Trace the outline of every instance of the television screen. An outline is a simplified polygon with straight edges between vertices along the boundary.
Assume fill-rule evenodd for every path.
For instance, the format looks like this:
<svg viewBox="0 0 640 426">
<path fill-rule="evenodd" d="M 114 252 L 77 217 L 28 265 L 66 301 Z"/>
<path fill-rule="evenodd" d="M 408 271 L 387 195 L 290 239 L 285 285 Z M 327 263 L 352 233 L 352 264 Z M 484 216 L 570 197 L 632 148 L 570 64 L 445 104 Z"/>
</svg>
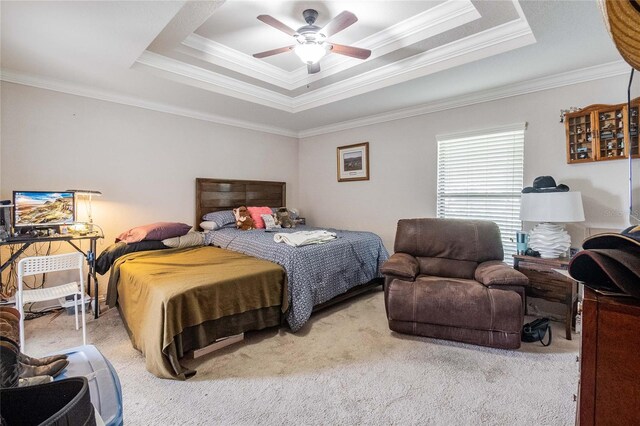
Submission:
<svg viewBox="0 0 640 426">
<path fill-rule="evenodd" d="M 74 208 L 74 192 L 20 191 L 13 191 L 14 213 L 14 227 L 39 227 L 70 224 L 74 223 L 75 219 Z"/>
</svg>

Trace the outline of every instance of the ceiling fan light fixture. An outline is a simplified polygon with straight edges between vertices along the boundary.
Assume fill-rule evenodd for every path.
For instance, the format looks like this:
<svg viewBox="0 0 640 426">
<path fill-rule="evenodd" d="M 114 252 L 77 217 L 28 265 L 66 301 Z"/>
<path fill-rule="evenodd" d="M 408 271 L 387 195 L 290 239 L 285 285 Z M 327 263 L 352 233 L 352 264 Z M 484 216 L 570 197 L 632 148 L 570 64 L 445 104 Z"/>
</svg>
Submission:
<svg viewBox="0 0 640 426">
<path fill-rule="evenodd" d="M 302 43 L 295 46 L 294 51 L 299 58 L 306 64 L 314 64 L 318 62 L 322 57 L 326 55 L 327 51 L 323 44 L 313 41 L 308 41 L 303 43 Z"/>
<path fill-rule="evenodd" d="M 358 20 L 354 14 L 345 10 L 333 18 L 323 28 L 314 24 L 319 13 L 313 9 L 305 9 L 302 14 L 307 24 L 295 30 L 269 15 L 259 15 L 256 19 L 294 38 L 296 44 L 269 50 L 253 54 L 254 58 L 261 59 L 293 50 L 306 66 L 308 74 L 314 74 L 320 72 L 320 66 L 319 62 L 326 54 L 330 52 L 362 60 L 370 58 L 371 50 L 329 42 L 327 42 L 327 38 L 332 36 L 352 25 Z"/>
</svg>

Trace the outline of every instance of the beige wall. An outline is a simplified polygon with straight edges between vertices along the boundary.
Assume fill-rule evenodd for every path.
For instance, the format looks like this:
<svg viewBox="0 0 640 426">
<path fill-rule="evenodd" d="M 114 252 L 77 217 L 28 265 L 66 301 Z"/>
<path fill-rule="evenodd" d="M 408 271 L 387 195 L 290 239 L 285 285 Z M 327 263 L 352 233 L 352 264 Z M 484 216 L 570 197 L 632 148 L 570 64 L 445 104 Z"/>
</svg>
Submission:
<svg viewBox="0 0 640 426">
<path fill-rule="evenodd" d="M 627 193 L 627 163 L 621 161 L 574 165 L 566 165 L 564 126 L 558 122 L 560 108 L 598 103 L 616 103 L 625 101 L 627 77 L 616 77 L 487 103 L 313 137 L 300 140 L 252 131 L 101 101 L 8 83 L 2 83 L 1 179 L 1 198 L 9 198 L 13 189 L 43 190 L 76 187 L 101 190 L 105 195 L 94 203 L 94 221 L 104 227 L 106 238 L 102 248 L 121 231 L 135 225 L 161 220 L 194 221 L 194 177 L 214 177 L 283 180 L 288 183 L 288 205 L 300 208 L 310 224 L 350 229 L 372 230 L 382 236 L 388 249 L 392 249 L 396 222 L 399 218 L 436 216 L 436 135 L 486 128 L 521 122 L 529 122 L 525 138 L 525 184 L 530 184 L 537 175 L 550 174 L 573 189 L 582 191 L 588 227 L 618 229 L 626 225 Z M 336 179 L 336 147 L 363 141 L 370 142 L 371 181 L 338 183 Z M 580 226 L 571 226 L 575 242 L 593 230 Z M 639 93 L 638 84 L 634 86 L 634 96 Z"/>
<path fill-rule="evenodd" d="M 300 194 L 300 209 L 312 225 L 374 231 L 380 235 L 388 249 L 392 251 L 396 223 L 399 218 L 424 217 L 436 217 L 436 194 L 437 158 L 436 135 L 488 128 L 522 122 L 529 122 L 525 136 L 525 185 L 530 185 L 535 177 L 541 175 L 552 175 L 558 183 L 565 183 L 575 190 L 582 192 L 586 218 L 586 226 L 594 228 L 621 228 L 626 226 L 626 212 L 628 208 L 628 164 L 625 160 L 588 164 L 566 165 L 564 125 L 559 123 L 559 109 L 575 106 L 582 107 L 596 103 L 618 103 L 626 101 L 627 77 L 616 77 L 460 108 L 303 139 L 300 141 L 299 186 L 303 189 Z M 336 147 L 364 141 L 370 142 L 370 157 L 371 179 L 366 181 L 338 183 L 336 177 Z M 577 245 L 590 229 L 572 226 L 571 232 Z M 640 85 L 634 85 L 634 94 L 638 97 Z"/>
<path fill-rule="evenodd" d="M 101 190 L 104 195 L 93 202 L 94 222 L 102 226 L 106 236 L 98 251 L 110 244 L 118 233 L 134 226 L 157 221 L 180 221 L 193 224 L 195 213 L 195 177 L 274 180 L 287 182 L 287 198 L 292 205 L 297 203 L 298 189 L 298 145 L 296 139 L 248 130 L 107 102 L 14 84 L 2 83 L 1 158 L 1 198 L 10 198 L 13 190 L 62 190 L 73 188 Z M 86 217 L 81 210 L 79 220 Z"/>
</svg>

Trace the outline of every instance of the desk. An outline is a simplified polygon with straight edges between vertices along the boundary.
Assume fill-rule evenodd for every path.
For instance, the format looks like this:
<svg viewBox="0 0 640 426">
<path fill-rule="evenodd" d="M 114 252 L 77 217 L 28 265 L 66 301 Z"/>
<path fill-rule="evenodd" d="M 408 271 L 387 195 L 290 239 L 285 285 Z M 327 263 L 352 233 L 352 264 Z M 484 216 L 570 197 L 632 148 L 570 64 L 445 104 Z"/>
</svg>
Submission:
<svg viewBox="0 0 640 426">
<path fill-rule="evenodd" d="M 6 241 L 1 241 L 0 246 L 13 245 L 19 245 L 20 247 L 9 259 L 0 265 L 0 273 L 10 265 L 16 261 L 24 252 L 29 247 L 34 244 L 38 244 L 54 242 L 66 242 L 79 252 L 85 256 L 89 269 L 87 277 L 87 291 L 91 297 L 91 282 L 93 279 L 94 287 L 94 316 L 97 320 L 99 316 L 98 287 L 98 283 L 95 269 L 96 251 L 96 244 L 97 240 L 103 238 L 103 234 L 94 233 L 83 235 L 61 235 L 37 237 L 26 239 L 10 239 Z M 89 240 L 89 250 L 85 252 L 75 243 L 84 240 Z"/>
</svg>

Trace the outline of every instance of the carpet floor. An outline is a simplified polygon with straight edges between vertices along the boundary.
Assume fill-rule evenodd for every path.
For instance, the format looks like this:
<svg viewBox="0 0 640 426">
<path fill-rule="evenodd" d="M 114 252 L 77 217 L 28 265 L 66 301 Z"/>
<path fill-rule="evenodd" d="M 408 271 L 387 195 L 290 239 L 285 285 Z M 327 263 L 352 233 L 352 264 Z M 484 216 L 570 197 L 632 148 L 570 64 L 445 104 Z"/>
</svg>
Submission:
<svg viewBox="0 0 640 426">
<path fill-rule="evenodd" d="M 122 384 L 125 425 L 225 425 L 352 424 L 441 425 L 464 424 L 509 425 L 517 424 L 558 425 L 574 424 L 576 406 L 572 396 L 577 393 L 579 336 L 567 342 L 561 324 L 554 324 L 554 343 L 546 349 L 539 344 L 524 344 L 520 350 L 508 351 L 398 334 L 388 330 L 381 291 L 364 295 L 315 314 L 304 328 L 295 334 L 285 329 L 248 333 L 244 341 L 188 363 L 198 374 L 184 382 L 156 378 L 145 370 L 143 356 L 132 347 L 117 310 L 109 310 L 97 320 L 88 319 L 88 343 L 94 344 L 114 365 Z M 26 354 L 38 356 L 81 344 L 81 333 L 74 330 L 73 316 L 63 315 L 55 317 L 51 315 L 26 322 Z"/>
</svg>

